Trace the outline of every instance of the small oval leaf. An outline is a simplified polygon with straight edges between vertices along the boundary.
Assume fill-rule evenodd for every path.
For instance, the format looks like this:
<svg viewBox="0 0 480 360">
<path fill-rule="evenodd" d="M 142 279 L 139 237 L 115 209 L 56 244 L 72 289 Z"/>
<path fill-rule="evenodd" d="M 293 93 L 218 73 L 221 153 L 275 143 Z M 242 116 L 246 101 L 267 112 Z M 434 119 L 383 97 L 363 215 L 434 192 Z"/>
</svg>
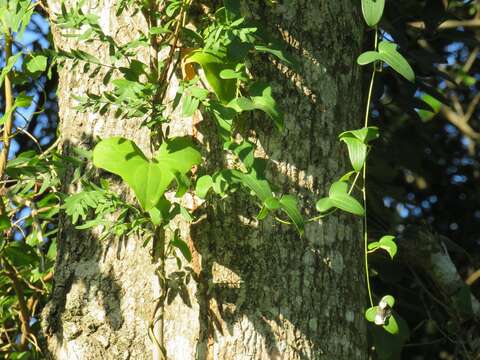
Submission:
<svg viewBox="0 0 480 360">
<path fill-rule="evenodd" d="M 385 0 L 362 0 L 362 10 L 365 21 L 368 26 L 373 27 L 378 24 L 382 17 L 384 9 L 385 4 Z"/>
</svg>

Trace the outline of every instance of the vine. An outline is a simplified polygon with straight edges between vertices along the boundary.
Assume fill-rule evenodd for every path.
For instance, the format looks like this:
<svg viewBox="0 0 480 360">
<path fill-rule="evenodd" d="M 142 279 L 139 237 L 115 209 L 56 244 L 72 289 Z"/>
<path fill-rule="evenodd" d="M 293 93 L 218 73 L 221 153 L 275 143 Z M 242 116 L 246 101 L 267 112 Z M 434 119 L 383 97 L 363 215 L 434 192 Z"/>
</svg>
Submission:
<svg viewBox="0 0 480 360">
<path fill-rule="evenodd" d="M 346 131 L 339 135 L 339 139 L 346 144 L 350 160 L 353 170 L 344 175 L 336 182 L 331 185 L 328 196 L 319 200 L 316 205 L 318 211 L 323 214 L 313 219 L 321 218 L 332 213 L 338 209 L 363 217 L 364 267 L 369 304 L 364 317 L 370 322 L 382 328 L 391 335 L 400 335 L 400 342 L 404 341 L 406 330 L 403 320 L 392 309 L 395 303 L 395 298 L 391 295 L 385 295 L 375 304 L 370 279 L 370 272 L 368 255 L 380 249 L 386 251 L 393 260 L 397 252 L 397 246 L 393 235 L 385 235 L 377 241 L 369 243 L 368 234 L 367 199 L 367 158 L 371 148 L 370 142 L 379 137 L 379 129 L 374 126 L 369 126 L 370 112 L 376 72 L 383 70 L 383 63 L 388 65 L 407 80 L 413 82 L 415 78 L 414 72 L 406 60 L 397 50 L 396 44 L 388 41 L 379 41 L 379 33 L 378 24 L 381 20 L 385 5 L 385 0 L 362 0 L 362 11 L 365 22 L 373 30 L 373 49 L 362 53 L 356 61 L 360 65 L 373 64 L 368 89 L 363 127 L 357 130 Z M 363 205 L 350 194 L 355 190 L 357 182 L 361 177 L 362 181 L 360 190 Z M 382 347 L 382 340 L 380 340 L 376 347 Z M 349 186 L 348 182 L 353 175 L 353 180 Z"/>
</svg>

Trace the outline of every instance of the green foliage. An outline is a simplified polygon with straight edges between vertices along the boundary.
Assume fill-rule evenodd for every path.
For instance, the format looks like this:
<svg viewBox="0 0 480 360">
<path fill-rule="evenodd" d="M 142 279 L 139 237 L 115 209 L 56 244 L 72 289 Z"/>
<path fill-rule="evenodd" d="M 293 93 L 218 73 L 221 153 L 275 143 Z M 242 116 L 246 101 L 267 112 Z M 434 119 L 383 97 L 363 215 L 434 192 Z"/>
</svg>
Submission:
<svg viewBox="0 0 480 360">
<path fill-rule="evenodd" d="M 332 184 L 329 191 L 329 196 L 321 199 L 317 202 L 316 207 L 319 212 L 326 212 L 335 207 L 344 211 L 357 215 L 362 216 L 365 212 L 363 207 L 354 197 L 349 194 L 348 183 L 341 181 Z"/>
<path fill-rule="evenodd" d="M 1 33 L 5 34 L 10 33 L 16 33 L 17 38 L 21 38 L 29 22 L 34 10 L 35 4 L 28 0 L 0 0 L 0 15 Z"/>
<path fill-rule="evenodd" d="M 183 176 L 195 165 L 199 164 L 201 159 L 200 153 L 194 147 L 190 140 L 186 138 L 175 138 L 163 143 L 154 159 L 148 160 L 140 149 L 131 141 L 121 138 L 109 138 L 98 143 L 93 152 L 93 162 L 96 166 L 118 175 L 133 189 L 142 208 L 147 211 L 153 208 L 164 194 L 171 182 L 176 179 L 179 186 L 183 186 Z"/>
<path fill-rule="evenodd" d="M 382 249 L 386 251 L 392 259 L 393 259 L 397 252 L 397 246 L 394 241 L 395 237 L 394 236 L 386 235 L 381 238 L 378 242 L 373 242 L 368 245 L 368 249 L 370 253 L 378 249 Z"/>
<path fill-rule="evenodd" d="M 43 55 L 37 55 L 28 61 L 26 67 L 29 72 L 33 73 L 38 72 L 38 71 L 43 72 L 46 70 L 47 66 L 47 59 L 48 58 Z"/>
<path fill-rule="evenodd" d="M 368 26 L 372 27 L 376 26 L 382 17 L 385 5 L 385 0 L 362 0 L 362 10 L 365 21 Z"/>
<path fill-rule="evenodd" d="M 415 75 L 413 70 L 407 61 L 397 50 L 397 45 L 388 41 L 382 41 L 378 46 L 378 51 L 368 51 L 362 54 L 358 57 L 357 62 L 360 65 L 366 65 L 371 63 L 375 61 L 382 61 L 389 65 L 394 70 L 401 75 L 406 79 L 412 82 L 415 80 Z"/>
</svg>

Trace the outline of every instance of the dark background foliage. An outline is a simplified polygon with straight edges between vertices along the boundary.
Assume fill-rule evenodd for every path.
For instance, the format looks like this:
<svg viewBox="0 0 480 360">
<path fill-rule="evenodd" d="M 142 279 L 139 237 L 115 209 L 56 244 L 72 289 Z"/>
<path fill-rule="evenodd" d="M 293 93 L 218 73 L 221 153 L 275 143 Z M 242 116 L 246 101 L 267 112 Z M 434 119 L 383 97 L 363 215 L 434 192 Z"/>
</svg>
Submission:
<svg viewBox="0 0 480 360">
<path fill-rule="evenodd" d="M 480 335 L 479 325 L 469 316 L 452 316 L 453 311 L 448 304 L 451 296 L 435 285 L 435 281 L 414 264 L 423 256 L 422 251 L 414 248 L 432 238 L 444 244 L 462 279 L 470 283 L 471 292 L 480 299 L 480 281 L 475 281 L 480 265 L 480 171 L 478 142 L 480 138 L 479 91 L 480 1 L 416 1 L 388 1 L 381 28 L 386 39 L 393 38 L 414 69 L 417 77 L 415 84 L 409 84 L 388 68 L 380 74 L 375 91 L 375 124 L 381 128 L 381 138 L 374 146 L 369 161 L 369 207 L 370 237 L 375 238 L 386 231 L 399 235 L 400 258 L 394 264 L 374 256 L 374 268 L 379 274 L 375 281 L 375 289 L 380 293 L 388 289 L 397 297 L 400 314 L 407 320 L 410 328 L 410 340 L 404 349 L 402 359 L 477 359 L 480 349 L 473 339 Z"/>
</svg>

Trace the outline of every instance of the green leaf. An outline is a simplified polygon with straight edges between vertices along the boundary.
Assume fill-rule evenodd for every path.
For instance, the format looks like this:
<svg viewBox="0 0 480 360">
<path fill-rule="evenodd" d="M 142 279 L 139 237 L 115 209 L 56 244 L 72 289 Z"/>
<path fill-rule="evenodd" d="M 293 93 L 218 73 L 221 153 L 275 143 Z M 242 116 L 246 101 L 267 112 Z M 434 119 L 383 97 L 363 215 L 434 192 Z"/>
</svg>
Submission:
<svg viewBox="0 0 480 360">
<path fill-rule="evenodd" d="M 294 70 L 298 70 L 299 66 L 299 65 L 298 61 L 286 53 L 282 46 L 276 44 L 271 43 L 267 45 L 257 45 L 254 47 L 256 51 L 267 53 L 271 54 L 275 56 L 279 59 L 285 64 L 290 67 Z"/>
<path fill-rule="evenodd" d="M 182 116 L 187 117 L 192 117 L 196 110 L 197 110 L 200 103 L 199 99 L 195 98 L 191 96 L 188 95 L 184 97 L 182 111 Z"/>
<path fill-rule="evenodd" d="M 28 107 L 30 106 L 33 99 L 31 96 L 28 96 L 23 92 L 16 96 L 14 106 L 15 108 L 20 107 Z"/>
<path fill-rule="evenodd" d="M 233 120 L 236 114 L 235 110 L 231 108 L 224 106 L 216 101 L 211 101 L 210 104 L 209 109 L 218 126 L 219 134 L 224 142 L 230 140 L 230 138 L 232 131 L 232 126 Z"/>
<path fill-rule="evenodd" d="M 219 75 L 223 79 L 236 79 L 244 81 L 245 81 L 249 80 L 243 75 L 243 73 L 235 71 L 232 69 L 224 69 L 226 70 L 222 70 Z"/>
<path fill-rule="evenodd" d="M 280 208 L 281 206 L 281 202 L 276 198 L 272 196 L 272 197 L 267 198 L 264 203 L 266 208 L 269 210 L 275 210 Z"/>
<path fill-rule="evenodd" d="M 381 60 L 381 58 L 380 54 L 376 51 L 369 51 L 362 53 L 357 59 L 357 63 L 360 65 L 366 65 L 371 63 L 375 61 Z"/>
<path fill-rule="evenodd" d="M 154 225 L 157 226 L 161 224 L 166 221 L 169 217 L 169 211 L 171 207 L 171 203 L 163 196 L 162 196 L 155 206 L 148 211 L 151 220 Z"/>
<path fill-rule="evenodd" d="M 399 333 L 399 327 L 394 315 L 393 314 L 388 317 L 388 318 L 385 325 L 383 325 L 383 328 L 389 333 L 393 335 L 395 335 Z"/>
<path fill-rule="evenodd" d="M 375 321 L 375 317 L 377 313 L 378 309 L 378 306 L 374 306 L 369 308 L 365 311 L 365 316 L 366 320 L 370 322 L 374 322 Z"/>
<path fill-rule="evenodd" d="M 176 138 L 172 138 L 167 141 L 163 142 L 156 156 L 155 157 L 160 167 L 173 175 L 177 171 L 183 174 L 187 173 L 194 165 L 200 164 L 201 160 L 201 155 L 195 147 L 189 137 L 178 137 Z"/>
<path fill-rule="evenodd" d="M 41 72 L 45 71 L 47 66 L 47 57 L 46 57 L 42 55 L 39 55 L 35 56 L 27 62 L 26 67 L 27 69 L 30 73 Z"/>
<path fill-rule="evenodd" d="M 362 0 L 362 10 L 365 21 L 369 27 L 373 27 L 378 24 L 382 17 L 384 9 L 385 4 L 385 0 Z"/>
<path fill-rule="evenodd" d="M 11 223 L 9 218 L 7 215 L 3 214 L 1 215 L 0 216 L 0 231 L 4 231 L 10 228 L 11 227 Z"/>
<path fill-rule="evenodd" d="M 263 111 L 272 118 L 272 119 L 280 131 L 284 126 L 284 122 L 283 115 L 280 110 L 275 100 L 272 96 L 272 89 L 268 84 L 260 82 L 255 82 L 250 88 L 249 90 L 253 104 L 255 108 Z"/>
<path fill-rule="evenodd" d="M 211 176 L 209 175 L 204 175 L 197 180 L 196 187 L 196 195 L 201 198 L 204 199 L 206 196 L 208 192 L 213 185 L 213 180 Z"/>
<path fill-rule="evenodd" d="M 427 104 L 432 110 L 431 111 L 422 109 L 421 108 L 418 112 L 423 121 L 430 120 L 436 114 L 439 112 L 444 104 L 441 101 L 434 97 L 426 93 L 425 93 L 421 95 L 421 100 Z"/>
<path fill-rule="evenodd" d="M 297 200 L 294 196 L 290 195 L 283 195 L 280 200 L 281 209 L 285 212 L 294 224 L 301 237 L 304 232 L 304 220 L 298 209 Z"/>
<path fill-rule="evenodd" d="M 356 172 L 352 170 L 353 171 L 350 171 L 344 174 L 339 180 L 339 181 L 346 182 L 349 180 L 352 175 L 356 174 Z"/>
<path fill-rule="evenodd" d="M 367 146 L 363 142 L 356 138 L 348 137 L 344 137 L 340 140 L 345 142 L 348 148 L 349 156 L 353 169 L 357 172 L 361 170 L 365 162 L 367 154 Z"/>
<path fill-rule="evenodd" d="M 27 96 L 24 92 L 20 92 L 15 99 L 13 106 L 7 111 L 4 113 L 0 119 L 0 125 L 3 125 L 8 117 L 12 115 L 16 108 L 21 107 L 28 107 L 30 106 L 33 99 L 31 96 Z"/>
<path fill-rule="evenodd" d="M 265 219 L 268 215 L 270 211 L 269 210 L 267 207 L 268 206 L 263 206 L 260 211 L 257 215 L 256 218 L 260 221 Z"/>
<path fill-rule="evenodd" d="M 189 262 L 192 260 L 192 256 L 189 248 L 187 243 L 184 241 L 176 234 L 170 244 L 180 250 L 185 259 Z"/>
<path fill-rule="evenodd" d="M 363 216 L 364 214 L 364 209 L 362 205 L 353 197 L 348 194 L 348 184 L 344 182 L 336 182 L 331 185 L 329 192 L 329 197 L 333 205 L 338 208 L 344 211 L 352 213 L 356 215 Z"/>
<path fill-rule="evenodd" d="M 115 137 L 100 141 L 93 151 L 93 161 L 96 166 L 120 176 L 133 190 L 143 209 L 147 211 L 155 206 L 172 181 L 190 170 L 192 166 L 200 163 L 201 157 L 199 153 L 188 138 L 174 138 L 164 143 L 163 142 L 153 162 L 148 160 L 134 142 L 122 138 Z"/>
<path fill-rule="evenodd" d="M 240 113 L 244 111 L 250 111 L 256 109 L 255 105 L 254 105 L 253 101 L 248 98 L 244 97 L 238 97 L 229 102 L 227 106 L 230 108 L 234 109 L 236 112 Z"/>
<path fill-rule="evenodd" d="M 379 52 L 383 61 L 389 65 L 398 73 L 408 80 L 412 82 L 415 80 L 415 75 L 413 70 L 407 61 L 396 49 L 396 44 L 386 41 L 381 41 L 378 47 Z"/>
<path fill-rule="evenodd" d="M 386 296 L 383 296 L 379 303 L 382 308 L 382 303 L 386 304 L 391 308 L 393 308 L 395 303 L 395 298 L 393 296 L 389 295 L 384 295 Z"/>
<path fill-rule="evenodd" d="M 4 250 L 5 255 L 8 260 L 15 266 L 27 266 L 31 265 L 34 266 L 35 262 L 39 260 L 33 248 L 22 241 L 11 241 L 8 245 Z"/>
<path fill-rule="evenodd" d="M 253 144 L 247 141 L 243 141 L 239 144 L 232 142 L 226 142 L 224 147 L 234 152 L 240 159 L 247 169 L 253 168 L 255 159 L 254 156 L 254 152 L 255 148 Z"/>
<path fill-rule="evenodd" d="M 7 65 L 5 65 L 0 73 L 0 87 L 1 87 L 6 76 L 13 68 L 15 64 L 22 54 L 23 53 L 18 53 L 8 58 Z"/>
<path fill-rule="evenodd" d="M 360 55 L 357 59 L 357 63 L 360 65 L 365 65 L 375 61 L 380 60 L 384 62 L 390 66 L 395 71 L 401 75 L 409 81 L 413 82 L 415 79 L 415 75 L 413 70 L 406 59 L 397 51 L 397 47 L 394 43 L 386 41 L 381 41 L 378 47 L 378 51 L 368 51 Z"/>
<path fill-rule="evenodd" d="M 343 132 L 339 135 L 340 140 L 341 139 L 351 137 L 355 138 L 359 140 L 363 143 L 367 144 L 373 140 L 377 139 L 379 136 L 379 131 L 378 127 L 372 126 L 368 127 L 355 130 L 351 130 Z"/>
<path fill-rule="evenodd" d="M 185 64 L 192 63 L 198 63 L 204 71 L 206 78 L 219 100 L 223 103 L 227 103 L 235 97 L 236 91 L 236 80 L 230 79 L 222 79 L 219 74 L 224 70 L 230 68 L 226 64 L 225 60 L 209 52 L 199 50 L 191 53 L 185 60 Z"/>
<path fill-rule="evenodd" d="M 393 259 L 397 252 L 397 246 L 395 242 L 393 240 L 396 238 L 393 236 L 383 236 L 379 241 L 378 243 L 380 248 L 381 248 L 387 251 L 391 258 Z"/>
<path fill-rule="evenodd" d="M 348 184 L 345 182 L 335 182 L 331 184 L 329 192 L 329 196 L 333 196 L 331 195 L 336 194 L 347 193 L 348 191 Z"/>
<path fill-rule="evenodd" d="M 326 197 L 317 201 L 316 206 L 317 211 L 321 212 L 322 213 L 329 211 L 330 209 L 334 207 L 333 203 L 330 198 Z"/>
<path fill-rule="evenodd" d="M 263 202 L 265 202 L 269 198 L 273 196 L 270 186 L 267 180 L 258 177 L 255 171 L 253 170 L 248 173 L 244 173 L 237 170 L 232 170 L 232 174 L 234 179 L 238 181 L 248 188 L 253 191 L 258 198 Z"/>
</svg>

